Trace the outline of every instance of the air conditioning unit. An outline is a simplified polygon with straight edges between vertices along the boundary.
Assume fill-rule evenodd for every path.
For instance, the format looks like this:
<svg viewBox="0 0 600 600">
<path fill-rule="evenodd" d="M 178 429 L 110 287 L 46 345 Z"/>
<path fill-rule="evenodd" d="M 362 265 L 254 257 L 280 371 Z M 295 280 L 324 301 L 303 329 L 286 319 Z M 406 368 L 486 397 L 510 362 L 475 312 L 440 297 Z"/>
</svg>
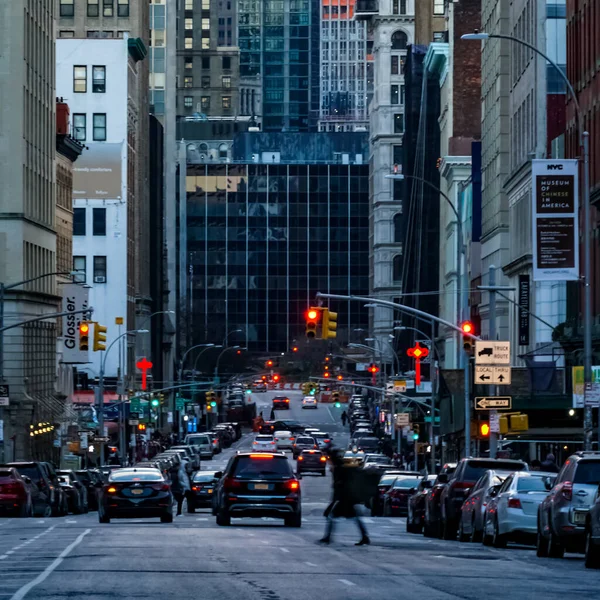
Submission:
<svg viewBox="0 0 600 600">
<path fill-rule="evenodd" d="M 94 283 L 106 283 L 106 277 L 104 276 L 95 276 L 94 279 Z"/>
</svg>

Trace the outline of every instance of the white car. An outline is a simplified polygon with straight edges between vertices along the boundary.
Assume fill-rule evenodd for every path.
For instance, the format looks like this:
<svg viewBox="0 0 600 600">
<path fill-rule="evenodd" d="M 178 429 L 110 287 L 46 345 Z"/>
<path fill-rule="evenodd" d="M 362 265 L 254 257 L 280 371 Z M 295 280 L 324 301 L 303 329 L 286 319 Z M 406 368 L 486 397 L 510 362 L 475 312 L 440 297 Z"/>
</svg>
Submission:
<svg viewBox="0 0 600 600">
<path fill-rule="evenodd" d="M 302 409 L 308 408 L 309 409 L 316 409 L 318 408 L 318 404 L 316 399 L 312 396 L 308 396 L 303 398 L 302 403 Z"/>
<path fill-rule="evenodd" d="M 331 436 L 325 432 L 319 431 L 317 432 L 311 433 L 311 437 L 315 439 L 319 447 L 322 451 L 331 441 Z"/>
<path fill-rule="evenodd" d="M 252 444 L 252 451 L 268 451 L 273 452 L 277 451 L 277 446 L 275 441 L 273 435 L 261 434 L 257 434 Z"/>
<path fill-rule="evenodd" d="M 293 432 L 280 430 L 274 432 L 274 440 L 278 449 L 291 449 L 293 445 L 295 438 L 292 433 Z"/>
<path fill-rule="evenodd" d="M 313 433 L 318 432 L 321 430 L 317 428 L 309 427 L 311 428 L 305 428 L 304 431 L 305 434 L 308 435 L 312 436 Z"/>
</svg>

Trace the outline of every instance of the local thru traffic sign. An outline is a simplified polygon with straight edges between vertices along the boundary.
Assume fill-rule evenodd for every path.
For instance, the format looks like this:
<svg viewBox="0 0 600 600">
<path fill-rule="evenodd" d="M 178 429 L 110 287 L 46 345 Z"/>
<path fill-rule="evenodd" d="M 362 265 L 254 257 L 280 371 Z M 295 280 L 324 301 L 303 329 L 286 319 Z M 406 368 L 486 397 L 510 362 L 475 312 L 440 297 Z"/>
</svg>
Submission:
<svg viewBox="0 0 600 600">
<path fill-rule="evenodd" d="M 511 385 L 511 368 L 506 366 L 481 366 L 475 366 L 475 383 L 479 385 Z"/>
<path fill-rule="evenodd" d="M 504 397 L 475 397 L 475 409 L 478 410 L 501 409 L 512 409 L 512 396 L 506 396 Z"/>
</svg>

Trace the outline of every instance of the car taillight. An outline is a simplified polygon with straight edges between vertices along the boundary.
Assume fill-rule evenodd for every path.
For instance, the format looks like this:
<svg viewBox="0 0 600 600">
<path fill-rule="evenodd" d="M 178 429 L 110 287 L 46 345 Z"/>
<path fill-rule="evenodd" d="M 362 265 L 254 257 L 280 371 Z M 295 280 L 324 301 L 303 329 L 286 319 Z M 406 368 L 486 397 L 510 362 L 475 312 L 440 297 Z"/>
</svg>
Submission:
<svg viewBox="0 0 600 600">
<path fill-rule="evenodd" d="M 170 485 L 167 483 L 158 483 L 160 484 L 151 485 L 152 489 L 159 491 L 166 491 L 170 490 Z"/>
<path fill-rule="evenodd" d="M 298 461 L 301 461 L 305 459 L 301 456 L 298 456 Z"/>
<path fill-rule="evenodd" d="M 326 460 L 327 460 L 325 456 L 321 456 L 320 459 L 321 462 L 326 462 Z"/>
<path fill-rule="evenodd" d="M 288 480 L 286 483 L 286 487 L 290 490 L 294 491 L 298 490 L 300 486 L 299 481 L 295 480 Z"/>
<path fill-rule="evenodd" d="M 296 439 L 294 437 L 290 437 L 289 439 L 290 441 L 294 441 Z"/>
<path fill-rule="evenodd" d="M 106 490 L 107 493 L 115 493 L 117 492 L 117 488 L 113 486 L 109 486 Z"/>
<path fill-rule="evenodd" d="M 323 442 L 326 443 L 330 443 L 330 439 L 324 439 Z"/>
<path fill-rule="evenodd" d="M 274 438 L 275 441 L 279 441 L 279 438 Z"/>
<path fill-rule="evenodd" d="M 564 482 L 561 487 L 561 488 L 560 492 L 565 499 L 569 501 L 573 500 L 572 499 L 573 486 L 572 482 Z"/>
<path fill-rule="evenodd" d="M 464 481 L 453 481 L 449 486 L 453 489 L 468 490 L 472 488 L 474 484 L 470 482 Z"/>
<path fill-rule="evenodd" d="M 508 501 L 508 508 L 522 509 L 522 506 L 519 498 L 510 498 Z"/>
<path fill-rule="evenodd" d="M 202 490 L 202 486 L 193 486 L 192 489 L 192 491 L 198 491 Z"/>
<path fill-rule="evenodd" d="M 15 481 L 8 483 L 4 484 L 0 484 L 0 488 L 1 488 L 3 493 L 12 494 L 17 494 L 25 492 L 25 487 L 19 482 Z"/>
<path fill-rule="evenodd" d="M 242 486 L 241 482 L 233 478 L 229 477 L 227 477 L 224 481 L 224 489 L 227 491 L 231 491 L 240 489 Z"/>
</svg>

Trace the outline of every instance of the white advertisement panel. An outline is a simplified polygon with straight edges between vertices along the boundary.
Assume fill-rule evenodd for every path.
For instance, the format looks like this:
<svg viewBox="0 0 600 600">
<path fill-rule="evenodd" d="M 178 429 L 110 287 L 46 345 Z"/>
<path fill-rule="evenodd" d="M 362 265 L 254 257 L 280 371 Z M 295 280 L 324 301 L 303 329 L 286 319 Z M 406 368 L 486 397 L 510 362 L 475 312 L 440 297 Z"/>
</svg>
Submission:
<svg viewBox="0 0 600 600">
<path fill-rule="evenodd" d="M 579 280 L 578 203 L 578 160 L 545 160 L 537 159 L 532 161 L 532 229 L 533 275 L 534 281 L 566 281 Z"/>
<path fill-rule="evenodd" d="M 88 357 L 88 351 L 79 351 L 79 326 L 85 315 L 81 313 L 77 314 L 72 314 L 76 311 L 85 309 L 89 307 L 89 287 L 79 284 L 74 283 L 62 285 L 63 305 L 62 311 L 70 313 L 62 319 L 63 327 L 61 346 L 62 354 L 62 362 L 68 364 L 77 364 L 89 362 Z"/>
</svg>

